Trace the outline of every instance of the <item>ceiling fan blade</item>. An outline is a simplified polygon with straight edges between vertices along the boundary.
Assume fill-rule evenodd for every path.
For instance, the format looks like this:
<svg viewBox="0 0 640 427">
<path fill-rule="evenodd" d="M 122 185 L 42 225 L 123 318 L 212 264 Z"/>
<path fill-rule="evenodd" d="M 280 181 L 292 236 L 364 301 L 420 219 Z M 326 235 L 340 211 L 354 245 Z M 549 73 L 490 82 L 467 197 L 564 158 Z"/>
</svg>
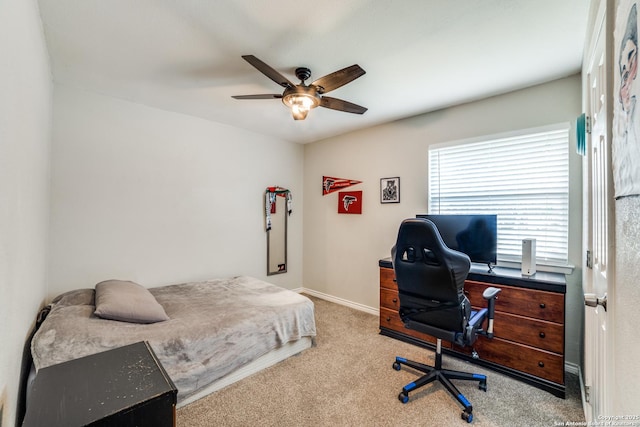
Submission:
<svg viewBox="0 0 640 427">
<path fill-rule="evenodd" d="M 327 93 L 340 87 L 358 78 L 366 73 L 359 65 L 355 64 L 327 75 L 316 80 L 311 84 L 318 87 L 318 91 L 320 94 Z"/>
<path fill-rule="evenodd" d="M 325 96 L 321 98 L 320 106 L 331 109 L 357 114 L 361 114 L 365 113 L 368 109 L 353 103 L 339 99 Z"/>
<path fill-rule="evenodd" d="M 279 85 L 286 88 L 295 86 L 294 84 L 281 74 L 277 71 L 259 59 L 252 55 L 243 55 L 242 58 L 244 59 L 262 73 L 268 77 Z"/>
<path fill-rule="evenodd" d="M 232 98 L 237 99 L 278 99 L 282 98 L 282 94 L 258 94 L 254 95 L 240 95 L 232 96 Z"/>
</svg>

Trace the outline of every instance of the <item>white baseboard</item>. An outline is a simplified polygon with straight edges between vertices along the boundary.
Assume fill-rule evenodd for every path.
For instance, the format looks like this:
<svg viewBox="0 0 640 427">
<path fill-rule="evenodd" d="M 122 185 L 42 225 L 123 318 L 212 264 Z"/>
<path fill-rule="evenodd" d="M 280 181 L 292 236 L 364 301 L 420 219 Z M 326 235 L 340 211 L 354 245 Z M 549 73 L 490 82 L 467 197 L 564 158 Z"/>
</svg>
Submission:
<svg viewBox="0 0 640 427">
<path fill-rule="evenodd" d="M 378 316 L 380 312 L 378 308 L 371 307 L 344 299 L 320 292 L 311 289 L 303 288 L 298 292 L 304 293 L 325 300 L 345 306 L 361 311 Z"/>
<path fill-rule="evenodd" d="M 565 362 L 565 372 L 580 376 L 581 371 L 580 370 L 580 366 L 574 363 L 569 362 Z"/>
<path fill-rule="evenodd" d="M 590 422 L 592 421 L 591 417 L 589 413 L 588 404 L 586 398 L 586 389 L 584 381 L 584 378 L 580 367 L 578 366 L 578 372 L 582 404 L 583 408 L 583 412 L 587 421 Z"/>
</svg>

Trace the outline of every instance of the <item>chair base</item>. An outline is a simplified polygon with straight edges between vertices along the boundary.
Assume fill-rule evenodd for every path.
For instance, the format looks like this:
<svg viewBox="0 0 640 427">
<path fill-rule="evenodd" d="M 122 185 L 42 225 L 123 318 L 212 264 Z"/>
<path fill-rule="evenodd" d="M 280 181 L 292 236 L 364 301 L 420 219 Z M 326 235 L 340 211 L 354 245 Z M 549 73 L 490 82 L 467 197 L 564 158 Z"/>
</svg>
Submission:
<svg viewBox="0 0 640 427">
<path fill-rule="evenodd" d="M 392 364 L 395 370 L 400 370 L 403 364 L 417 370 L 426 373 L 422 377 L 406 385 L 399 394 L 398 399 L 403 403 L 409 402 L 409 393 L 436 380 L 440 382 L 446 389 L 464 408 L 460 417 L 469 423 L 473 421 L 472 405 L 450 380 L 462 380 L 479 381 L 479 389 L 486 391 L 487 389 L 486 376 L 481 374 L 474 374 L 465 372 L 442 369 L 441 339 L 438 338 L 436 348 L 436 361 L 435 366 L 430 366 L 400 357 L 396 357 L 396 361 Z"/>
</svg>

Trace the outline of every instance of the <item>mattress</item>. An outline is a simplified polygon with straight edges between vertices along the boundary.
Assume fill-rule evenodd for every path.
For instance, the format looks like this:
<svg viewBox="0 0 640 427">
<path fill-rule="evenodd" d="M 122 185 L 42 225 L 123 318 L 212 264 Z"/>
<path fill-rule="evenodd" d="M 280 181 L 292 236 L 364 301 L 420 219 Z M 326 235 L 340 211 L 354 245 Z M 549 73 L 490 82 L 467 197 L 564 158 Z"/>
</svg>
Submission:
<svg viewBox="0 0 640 427">
<path fill-rule="evenodd" d="M 233 278 L 184 283 L 148 289 L 163 307 L 170 320 L 151 324 L 141 324 L 102 319 L 94 315 L 94 289 L 78 289 L 60 295 L 52 301 L 48 315 L 34 335 L 31 344 L 31 350 L 36 370 L 58 363 L 140 341 L 148 341 L 160 361 L 178 389 L 178 403 L 190 401 L 220 379 L 233 377 L 233 373 L 275 351 L 303 339 L 307 342 L 315 337 L 316 331 L 313 302 L 305 296 L 252 277 L 242 276 Z"/>
</svg>

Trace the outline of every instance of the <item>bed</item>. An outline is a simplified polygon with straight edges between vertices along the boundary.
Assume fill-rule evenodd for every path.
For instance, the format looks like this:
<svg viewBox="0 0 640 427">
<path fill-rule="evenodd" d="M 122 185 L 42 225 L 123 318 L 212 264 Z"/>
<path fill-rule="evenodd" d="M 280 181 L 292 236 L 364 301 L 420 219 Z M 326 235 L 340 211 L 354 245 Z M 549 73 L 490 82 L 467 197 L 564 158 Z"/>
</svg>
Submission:
<svg viewBox="0 0 640 427">
<path fill-rule="evenodd" d="M 160 361 L 178 389 L 178 406 L 183 406 L 227 385 L 312 346 L 316 332 L 313 301 L 302 295 L 251 277 L 241 276 L 232 278 L 178 284 L 146 289 L 166 313 L 168 320 L 151 323 L 111 320 L 96 316 L 96 289 L 80 289 L 67 292 L 56 297 L 47 308 L 48 313 L 33 336 L 31 343 L 31 353 L 35 370 L 58 363 L 140 341 L 148 341 Z"/>
</svg>

